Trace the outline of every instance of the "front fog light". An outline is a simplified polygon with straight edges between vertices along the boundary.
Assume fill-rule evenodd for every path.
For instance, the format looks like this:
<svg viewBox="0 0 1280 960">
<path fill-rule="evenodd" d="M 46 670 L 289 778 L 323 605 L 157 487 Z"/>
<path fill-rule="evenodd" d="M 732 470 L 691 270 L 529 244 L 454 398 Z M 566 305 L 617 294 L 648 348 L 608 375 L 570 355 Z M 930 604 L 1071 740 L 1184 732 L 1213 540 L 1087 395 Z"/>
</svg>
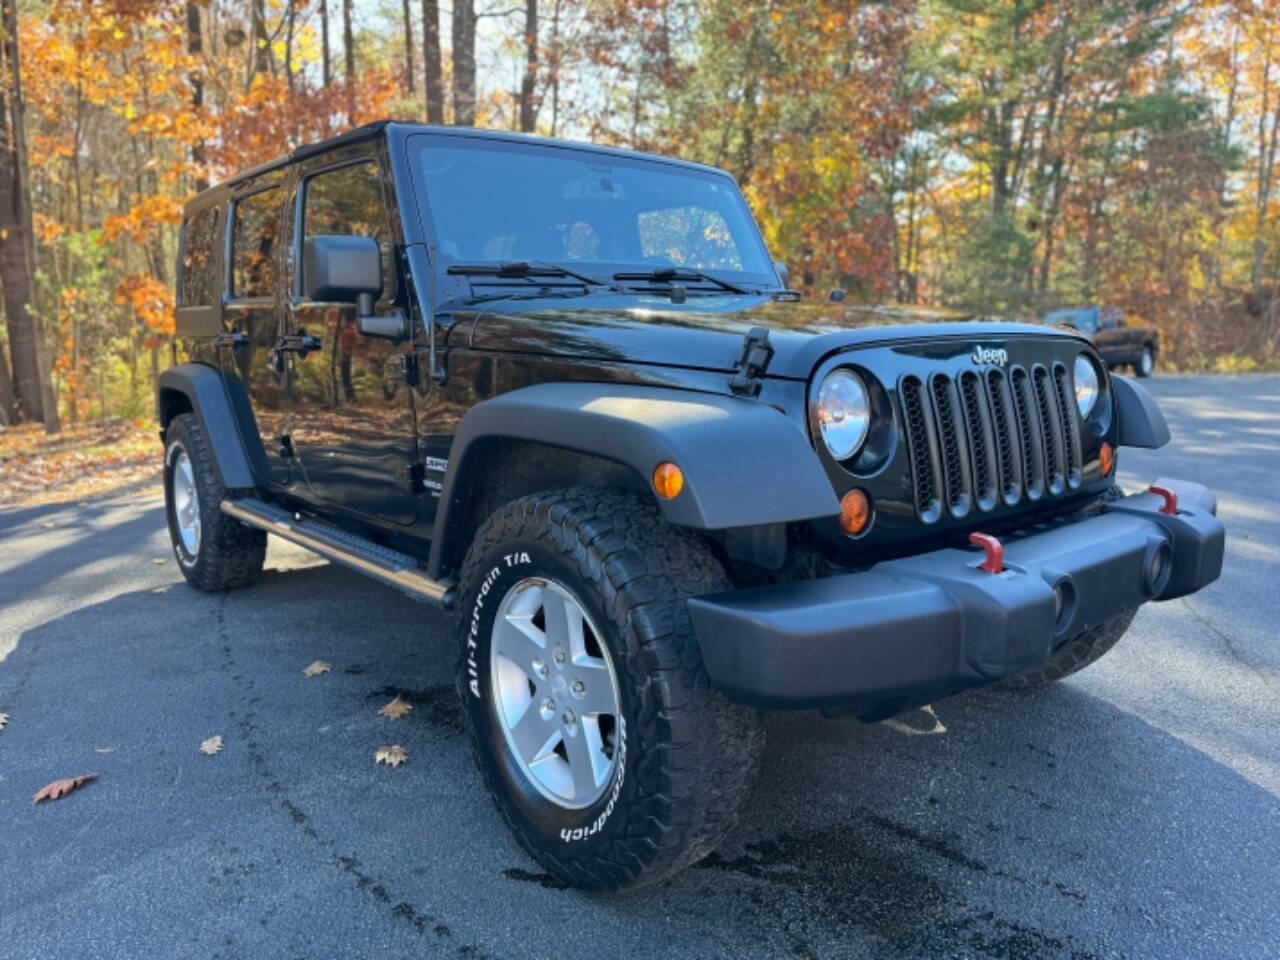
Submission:
<svg viewBox="0 0 1280 960">
<path fill-rule="evenodd" d="M 1087 417 L 1097 402 L 1099 391 L 1099 378 L 1096 366 L 1082 353 L 1075 360 L 1073 372 L 1074 390 L 1078 408 L 1082 417 Z"/>
<path fill-rule="evenodd" d="M 842 368 L 831 372 L 823 381 L 819 389 L 816 407 L 816 418 L 822 438 L 832 457 L 840 462 L 857 453 L 867 435 L 870 421 L 870 406 L 866 388 L 860 377 L 851 370 Z"/>
</svg>

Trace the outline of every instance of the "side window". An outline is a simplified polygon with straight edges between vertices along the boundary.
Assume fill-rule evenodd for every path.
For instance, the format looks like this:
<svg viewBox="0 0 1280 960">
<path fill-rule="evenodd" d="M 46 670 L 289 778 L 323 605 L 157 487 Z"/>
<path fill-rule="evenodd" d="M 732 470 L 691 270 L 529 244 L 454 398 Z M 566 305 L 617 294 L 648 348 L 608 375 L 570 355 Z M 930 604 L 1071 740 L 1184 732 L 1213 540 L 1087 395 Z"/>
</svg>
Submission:
<svg viewBox="0 0 1280 960">
<path fill-rule="evenodd" d="M 697 205 L 640 212 L 637 221 L 642 256 L 661 257 L 677 266 L 702 269 L 742 270 L 742 259 L 724 217 L 718 211 Z"/>
<path fill-rule="evenodd" d="M 216 207 L 207 207 L 190 216 L 184 226 L 181 291 L 182 306 L 207 306 L 215 303 L 219 285 L 215 273 L 215 250 L 217 231 L 218 211 Z"/>
<path fill-rule="evenodd" d="M 345 166 L 315 175 L 306 181 L 304 196 L 303 237 L 337 235 L 369 236 L 377 240 L 382 251 L 384 292 L 387 288 L 387 278 L 392 277 L 391 242 L 388 220 L 384 206 L 378 168 L 374 162 L 370 161 Z"/>
<path fill-rule="evenodd" d="M 273 187 L 238 199 L 234 205 L 233 222 L 231 296 L 238 298 L 271 297 L 275 295 L 277 287 L 278 252 L 281 223 L 280 190 Z"/>
</svg>

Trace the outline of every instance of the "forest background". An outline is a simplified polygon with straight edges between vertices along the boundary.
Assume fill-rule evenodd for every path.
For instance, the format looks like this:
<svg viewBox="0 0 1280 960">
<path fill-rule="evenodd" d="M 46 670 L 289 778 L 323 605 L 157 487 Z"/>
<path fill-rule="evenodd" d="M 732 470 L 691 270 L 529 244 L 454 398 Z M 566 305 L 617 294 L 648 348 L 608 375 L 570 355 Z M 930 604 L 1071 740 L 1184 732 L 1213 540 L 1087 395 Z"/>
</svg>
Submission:
<svg viewBox="0 0 1280 960">
<path fill-rule="evenodd" d="M 985 315 L 1030 318 L 1060 306 L 1108 304 L 1161 331 L 1163 368 L 1186 371 L 1276 369 L 1280 362 L 1280 216 L 1276 178 L 1280 112 L 1280 2 L 1197 3 L 1159 0 L 921 0 L 915 4 L 837 0 L 324 0 L 5 0 L 0 25 L 0 429 L 24 421 L 45 431 L 84 421 L 139 422 L 151 415 L 154 378 L 169 361 L 177 233 L 184 201 L 203 186 L 313 140 L 382 117 L 525 131 L 650 150 L 727 167 L 740 181 L 774 254 L 791 268 L 792 284 L 821 299 L 836 287 L 858 302 L 927 303 Z"/>
</svg>

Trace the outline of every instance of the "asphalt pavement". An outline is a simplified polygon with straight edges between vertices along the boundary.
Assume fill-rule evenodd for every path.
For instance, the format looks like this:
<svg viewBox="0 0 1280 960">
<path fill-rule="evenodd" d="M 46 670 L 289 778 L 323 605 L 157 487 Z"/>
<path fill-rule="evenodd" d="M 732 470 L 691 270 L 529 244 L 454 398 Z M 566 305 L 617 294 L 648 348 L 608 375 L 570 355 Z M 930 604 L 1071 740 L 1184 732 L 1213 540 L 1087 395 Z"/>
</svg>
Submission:
<svg viewBox="0 0 1280 960">
<path fill-rule="evenodd" d="M 661 957 L 1280 958 L 1280 483 L 1280 376 L 1153 378 L 1175 438 L 1163 451 L 1120 451 L 1121 482 L 1135 488 L 1161 475 L 1201 480 L 1216 491 L 1229 540 L 1222 580 L 1189 599 L 1145 607 L 1114 652 L 1071 680 L 1031 694 L 982 689 L 878 725 L 801 713 L 768 715 L 764 767 L 730 846 L 656 889 L 604 897 L 563 889 L 519 850 L 484 793 L 461 731 L 451 683 L 451 622 L 446 615 L 273 540 L 263 581 L 245 591 L 203 596 L 183 584 L 170 551 L 160 501 L 153 495 L 0 512 L 0 711 L 11 715 L 0 740 L 0 958 L 482 957 L 556 960 Z M 59 801 L 33 806 L 32 795 L 49 780 L 90 772 L 99 778 Z M 411 759 L 395 770 L 373 763 L 376 747 L 402 743 Z M 376 713 L 398 691 L 416 707 L 402 720 Z M 197 745 L 216 733 L 225 739 L 220 755 L 202 756 Z M 304 678 L 302 669 L 318 658 L 334 665 L 330 673 Z"/>
</svg>

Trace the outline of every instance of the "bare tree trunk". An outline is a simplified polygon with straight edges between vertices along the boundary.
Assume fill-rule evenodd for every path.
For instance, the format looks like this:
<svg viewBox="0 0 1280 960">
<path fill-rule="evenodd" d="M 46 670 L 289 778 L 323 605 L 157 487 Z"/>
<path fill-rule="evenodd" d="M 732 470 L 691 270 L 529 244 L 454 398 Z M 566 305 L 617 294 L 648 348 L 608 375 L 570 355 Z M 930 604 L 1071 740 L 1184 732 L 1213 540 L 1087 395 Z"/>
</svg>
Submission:
<svg viewBox="0 0 1280 960">
<path fill-rule="evenodd" d="M 1263 310 L 1262 287 L 1263 259 L 1265 248 L 1265 226 L 1271 196 L 1277 151 L 1277 137 L 1280 132 L 1280 94 L 1276 94 L 1276 104 L 1273 110 L 1269 108 L 1269 99 L 1272 95 L 1271 76 L 1271 50 L 1269 46 L 1263 76 L 1263 103 L 1259 119 L 1258 142 L 1258 157 L 1259 167 L 1256 200 L 1251 285 L 1255 309 Z"/>
<path fill-rule="evenodd" d="M 0 424 L 8 426 L 16 421 L 16 405 L 8 358 L 2 344 L 0 344 Z"/>
<path fill-rule="evenodd" d="M 284 66 L 288 87 L 291 95 L 294 91 L 295 85 L 293 65 L 293 47 L 296 29 L 296 5 L 295 0 L 287 0 L 287 9 L 286 20 L 287 24 L 284 59 Z"/>
<path fill-rule="evenodd" d="M 407 92 L 412 95 L 415 91 L 412 18 L 410 6 L 410 0 L 402 0 L 404 28 L 404 37 Z"/>
<path fill-rule="evenodd" d="M 345 61 L 344 66 L 344 75 L 350 81 L 355 75 L 354 47 L 352 19 L 352 0 L 343 0 L 342 10 L 343 14 L 343 36 Z"/>
<path fill-rule="evenodd" d="M 534 93 L 538 67 L 538 46 L 537 42 L 538 20 L 537 0 L 526 0 L 525 17 L 526 63 L 520 91 L 520 131 L 528 133 L 536 132 L 536 113 L 534 101 Z"/>
<path fill-rule="evenodd" d="M 474 0 L 455 0 L 453 7 L 452 27 L 453 83 L 454 125 L 474 126 L 476 109 L 476 74 L 475 51 L 476 16 L 474 8 Z"/>
<path fill-rule="evenodd" d="M 188 43 L 187 48 L 190 55 L 198 60 L 203 55 L 203 40 L 200 7 L 196 0 L 188 0 L 186 7 Z M 191 147 L 191 157 L 193 165 L 198 171 L 195 182 L 195 190 L 200 191 L 206 189 L 209 185 L 205 169 L 203 141 L 197 141 Z M 191 96 L 192 111 L 198 113 L 203 108 L 203 84 L 199 65 L 190 74 Z"/>
<path fill-rule="evenodd" d="M 328 12 L 328 0 L 320 0 L 322 56 L 322 84 L 325 88 L 330 84 L 332 77 L 330 54 L 330 46 Z"/>
<path fill-rule="evenodd" d="M 560 78 L 561 53 L 560 44 L 561 0 L 554 0 L 552 20 L 552 28 L 550 48 L 550 75 L 549 80 L 552 92 L 551 115 L 551 128 L 550 133 L 553 138 L 557 135 L 559 122 Z"/>
<path fill-rule="evenodd" d="M 433 124 L 444 124 L 444 99 L 440 41 L 439 32 L 439 11 L 438 0 L 422 0 L 424 80 L 426 100 L 427 122 Z"/>
<path fill-rule="evenodd" d="M 43 329 L 39 318 L 32 310 L 32 253 L 34 246 L 31 223 L 29 172 L 27 166 L 19 44 L 15 3 L 3 2 L 3 37 L 0 54 L 7 77 L 7 90 L 0 89 L 0 274 L 13 368 L 13 384 L 18 416 L 42 421 L 47 432 L 54 433 L 60 430 Z"/>
<path fill-rule="evenodd" d="M 252 0 L 251 9 L 251 19 L 252 65 L 250 74 L 251 78 L 257 74 L 271 72 L 273 68 L 273 60 L 266 25 L 265 0 Z"/>
</svg>

